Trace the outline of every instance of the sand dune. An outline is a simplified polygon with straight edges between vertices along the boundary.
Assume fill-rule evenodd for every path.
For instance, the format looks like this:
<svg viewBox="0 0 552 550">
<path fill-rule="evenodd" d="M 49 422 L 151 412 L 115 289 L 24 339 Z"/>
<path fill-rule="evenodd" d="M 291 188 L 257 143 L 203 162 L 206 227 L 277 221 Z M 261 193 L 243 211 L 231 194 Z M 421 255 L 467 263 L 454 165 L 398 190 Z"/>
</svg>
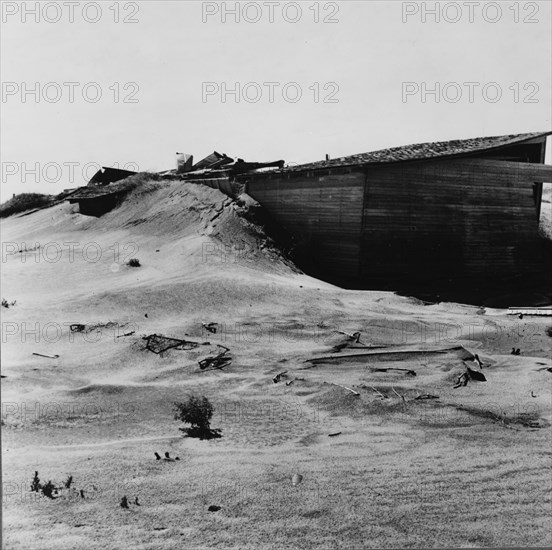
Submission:
<svg viewBox="0 0 552 550">
<path fill-rule="evenodd" d="M 550 319 L 507 316 L 504 311 L 444 303 L 429 305 L 390 293 L 343 290 L 298 272 L 256 225 L 246 219 L 243 206 L 214 189 L 182 182 L 151 182 L 137 188 L 118 208 L 99 218 L 83 217 L 69 203 L 1 221 L 4 250 L 29 250 L 4 257 L 2 295 L 17 305 L 3 310 L 2 383 L 3 418 L 4 538 L 6 548 L 44 549 L 95 548 L 338 548 L 346 531 L 350 547 L 386 547 L 551 545 L 549 453 L 552 413 L 551 339 L 545 331 Z M 222 438 L 206 441 L 183 437 L 171 406 L 191 393 L 207 396 L 215 406 L 212 426 L 222 430 Z M 384 347 L 367 356 L 313 365 L 308 360 L 344 344 L 341 353 L 359 353 L 346 347 L 347 333 L 359 331 L 365 344 Z M 72 474 L 77 494 L 53 500 L 28 492 L 34 471 L 59 484 Z M 158 356 L 145 348 L 144 336 L 158 334 L 199 343 L 193 350 L 170 349 Z M 454 389 L 454 382 L 475 353 L 482 358 L 486 380 Z M 221 348 L 227 346 L 232 363 L 222 370 L 201 370 L 197 362 Z M 142 503 L 128 511 L 118 507 L 123 494 Z M 154 451 L 180 457 L 179 462 L 156 461 Z M 217 333 L 208 332 L 201 323 L 217 323 Z M 285 370 L 288 377 L 275 384 L 272 377 Z M 300 485 L 290 483 L 295 472 L 303 476 Z M 130 258 L 138 258 L 142 267 L 125 265 Z M 87 328 L 71 332 L 70 324 L 82 324 Z M 523 350 L 520 356 L 509 355 L 513 346 Z M 208 512 L 209 505 L 222 506 L 216 513 Z M 429 394 L 439 399 L 416 399 Z"/>
</svg>

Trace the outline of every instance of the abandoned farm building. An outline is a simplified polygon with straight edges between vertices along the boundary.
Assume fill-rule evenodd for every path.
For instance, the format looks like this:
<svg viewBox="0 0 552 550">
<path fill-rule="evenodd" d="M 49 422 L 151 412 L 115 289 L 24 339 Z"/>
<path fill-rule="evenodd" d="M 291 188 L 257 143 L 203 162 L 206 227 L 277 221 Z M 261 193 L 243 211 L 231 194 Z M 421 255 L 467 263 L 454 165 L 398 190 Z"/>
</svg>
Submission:
<svg viewBox="0 0 552 550">
<path fill-rule="evenodd" d="M 510 277 L 543 270 L 544 244 L 538 233 L 543 183 L 552 181 L 552 167 L 544 165 L 547 132 L 491 137 L 412 145 L 290 167 L 270 172 L 245 174 L 241 176 L 246 192 L 264 206 L 277 223 L 293 235 L 312 274 L 329 281 L 358 287 L 389 288 L 402 281 L 429 281 L 450 279 Z"/>
<path fill-rule="evenodd" d="M 421 283 L 442 280 L 501 280 L 544 272 L 551 242 L 539 237 L 539 222 L 544 183 L 552 183 L 552 167 L 544 164 L 546 139 L 552 132 L 544 132 L 410 145 L 295 166 L 285 166 L 284 162 L 250 163 L 215 152 L 194 165 L 192 155 L 177 153 L 177 169 L 159 173 L 159 177 L 208 185 L 234 197 L 245 191 L 262 205 L 273 224 L 290 240 L 293 259 L 308 273 L 333 283 L 360 288 L 399 288 L 402 282 Z M 81 213 L 98 216 L 112 209 L 133 186 L 133 172 L 103 167 L 88 184 L 67 196 L 67 200 L 79 203 Z"/>
</svg>

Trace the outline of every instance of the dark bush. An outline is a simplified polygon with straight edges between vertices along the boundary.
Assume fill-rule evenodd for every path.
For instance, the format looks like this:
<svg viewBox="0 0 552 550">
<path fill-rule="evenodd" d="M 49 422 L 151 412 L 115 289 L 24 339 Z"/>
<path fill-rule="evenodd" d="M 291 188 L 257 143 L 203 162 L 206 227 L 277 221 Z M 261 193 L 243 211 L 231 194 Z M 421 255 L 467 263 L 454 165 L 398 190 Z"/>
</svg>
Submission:
<svg viewBox="0 0 552 550">
<path fill-rule="evenodd" d="M 190 428 L 179 428 L 190 437 L 197 437 L 201 439 L 209 439 L 221 437 L 220 430 L 211 430 L 210 423 L 214 410 L 213 406 L 206 397 L 200 397 L 191 395 L 186 402 L 180 403 L 174 403 L 175 414 L 174 418 L 190 425 Z"/>
<path fill-rule="evenodd" d="M 39 491 L 41 487 L 40 480 L 38 476 L 38 472 L 36 470 L 31 484 L 31 491 L 35 492 L 39 492 Z"/>
<path fill-rule="evenodd" d="M 48 195 L 36 193 L 21 193 L 23 194 L 16 195 L 11 199 L 0 205 L 0 218 L 6 217 L 26 211 L 51 205 L 55 202 L 55 197 Z"/>
<path fill-rule="evenodd" d="M 552 337 L 552 326 L 548 326 L 550 327 L 547 327 L 545 331 L 548 336 L 551 337 Z"/>
<path fill-rule="evenodd" d="M 47 497 L 52 499 L 54 498 L 53 494 L 56 489 L 55 485 L 50 481 L 49 480 L 46 484 L 41 487 L 42 493 Z"/>
<path fill-rule="evenodd" d="M 139 267 L 141 266 L 140 261 L 136 258 L 131 258 L 127 263 L 128 266 L 133 267 Z"/>
</svg>

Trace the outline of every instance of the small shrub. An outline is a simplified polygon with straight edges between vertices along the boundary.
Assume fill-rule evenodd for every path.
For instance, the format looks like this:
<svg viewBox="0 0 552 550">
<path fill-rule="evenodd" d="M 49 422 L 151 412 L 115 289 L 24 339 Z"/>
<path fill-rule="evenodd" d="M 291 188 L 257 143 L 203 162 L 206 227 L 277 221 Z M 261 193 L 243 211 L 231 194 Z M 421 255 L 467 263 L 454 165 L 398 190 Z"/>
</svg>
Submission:
<svg viewBox="0 0 552 550">
<path fill-rule="evenodd" d="M 3 307 L 7 309 L 16 305 L 16 301 L 8 302 L 6 299 L 2 298 L 1 305 Z"/>
<path fill-rule="evenodd" d="M 69 489 L 71 486 L 73 480 L 73 476 L 71 475 L 70 474 L 64 483 L 65 487 L 65 488 Z"/>
<path fill-rule="evenodd" d="M 131 258 L 127 263 L 128 266 L 133 267 L 140 267 L 141 265 L 140 261 L 136 258 Z"/>
<path fill-rule="evenodd" d="M 190 428 L 179 428 L 190 437 L 198 437 L 201 439 L 208 439 L 221 437 L 220 430 L 215 430 L 211 429 L 210 424 L 214 409 L 210 401 L 205 397 L 200 397 L 191 395 L 186 402 L 180 403 L 174 403 L 175 414 L 174 418 L 190 425 Z"/>
<path fill-rule="evenodd" d="M 550 327 L 547 327 L 545 331 L 548 336 L 551 337 L 552 337 L 552 326 L 548 326 Z"/>
<path fill-rule="evenodd" d="M 52 499 L 54 498 L 53 494 L 56 489 L 55 485 L 49 480 L 46 484 L 41 487 L 42 493 L 47 497 Z"/>
<path fill-rule="evenodd" d="M 38 472 L 36 470 L 31 484 L 31 491 L 35 492 L 39 492 L 39 491 L 41 487 L 40 480 L 38 476 Z"/>
</svg>

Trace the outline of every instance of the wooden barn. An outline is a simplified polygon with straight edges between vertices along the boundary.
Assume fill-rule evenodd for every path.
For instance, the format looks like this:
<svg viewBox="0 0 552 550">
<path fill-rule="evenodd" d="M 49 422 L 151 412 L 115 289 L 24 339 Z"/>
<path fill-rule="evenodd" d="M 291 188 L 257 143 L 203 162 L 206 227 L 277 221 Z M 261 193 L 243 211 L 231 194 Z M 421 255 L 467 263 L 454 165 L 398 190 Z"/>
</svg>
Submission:
<svg viewBox="0 0 552 550">
<path fill-rule="evenodd" d="M 543 182 L 552 182 L 552 167 L 544 165 L 546 138 L 551 132 L 490 137 L 411 145 L 284 168 L 278 171 L 245 174 L 240 177 L 248 193 L 267 209 L 271 216 L 293 236 L 302 258 L 311 273 L 331 282 L 363 288 L 397 288 L 404 282 L 462 279 L 503 279 L 543 270 L 543 242 L 538 233 Z"/>
</svg>

